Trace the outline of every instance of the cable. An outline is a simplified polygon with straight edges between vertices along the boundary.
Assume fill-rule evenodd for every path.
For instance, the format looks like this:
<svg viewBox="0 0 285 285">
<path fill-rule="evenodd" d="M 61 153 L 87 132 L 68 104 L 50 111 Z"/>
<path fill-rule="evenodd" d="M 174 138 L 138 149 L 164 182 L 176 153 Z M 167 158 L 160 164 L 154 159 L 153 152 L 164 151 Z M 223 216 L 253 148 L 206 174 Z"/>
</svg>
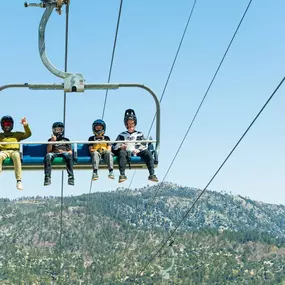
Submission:
<svg viewBox="0 0 285 285">
<path fill-rule="evenodd" d="M 66 5 L 66 18 L 65 35 L 65 58 L 64 67 L 64 71 L 67 72 L 68 56 L 68 42 L 69 24 L 69 0 L 68 3 Z M 67 98 L 65 90 L 64 92 L 64 98 L 63 115 L 63 122 L 65 126 L 66 116 L 66 106 Z"/>
<path fill-rule="evenodd" d="M 161 94 L 159 102 L 161 103 L 163 99 L 165 93 L 168 86 L 169 81 L 173 71 L 175 65 L 181 48 L 187 31 L 190 21 L 191 21 L 194 10 L 197 0 L 194 0 L 193 4 L 190 11 L 187 21 L 185 26 L 177 49 L 169 72 L 164 86 L 162 94 Z M 154 121 L 156 117 L 156 113 L 155 113 L 151 124 L 147 135 L 147 139 L 149 137 Z M 136 172 L 136 169 L 133 174 L 132 178 L 128 187 L 128 189 L 131 189 L 132 183 L 133 183 Z"/>
<path fill-rule="evenodd" d="M 119 28 L 120 21 L 122 8 L 123 2 L 123 0 L 121 0 L 119 9 L 117 22 L 115 36 L 112 53 L 111 60 L 108 77 L 108 83 L 110 82 L 110 78 L 111 78 L 113 64 L 115 53 L 117 40 Z M 88 223 L 89 208 L 91 191 L 92 191 L 92 177 L 91 179 L 90 186 L 87 201 L 88 208 L 87 209 L 87 214 L 86 219 Z M 106 106 L 108 93 L 108 88 L 106 91 L 104 103 L 102 114 L 102 120 L 104 119 L 104 115 Z"/>
<path fill-rule="evenodd" d="M 86 217 L 86 226 L 88 222 L 89 211 L 90 201 L 90 197 L 92 189 L 92 185 L 93 179 L 92 181 L 92 177 L 91 175 L 90 185 L 88 195 L 87 202 Z"/>
<path fill-rule="evenodd" d="M 229 50 L 238 31 L 245 17 L 252 2 L 252 0 L 250 0 L 245 10 L 231 39 L 223 56 L 218 66 L 210 83 L 201 101 L 193 118 L 185 134 L 184 138 L 183 138 L 179 147 L 162 181 L 163 182 L 164 182 L 182 146 L 194 122 L 206 98 L 215 79 L 220 69 Z M 164 242 L 159 250 L 153 257 L 150 261 L 144 268 L 142 271 L 149 265 L 164 247 L 169 240 L 172 236 L 171 234 L 168 239 Z M 158 188 L 155 193 L 153 197 L 148 205 L 153 205 L 154 201 L 157 196 L 160 189 Z"/>
<path fill-rule="evenodd" d="M 118 17 L 116 29 L 115 37 L 114 41 L 112 54 L 110 66 L 108 78 L 108 84 L 110 81 L 112 71 L 113 63 L 115 52 L 117 39 L 119 28 L 120 21 L 122 8 L 123 2 L 123 0 L 121 0 L 120 3 L 119 11 L 118 13 Z M 106 91 L 104 103 L 102 115 L 102 120 L 104 119 L 104 115 L 106 106 L 108 93 L 108 89 L 106 89 Z"/>
<path fill-rule="evenodd" d="M 130 183 L 128 189 L 130 190 L 132 183 L 134 179 L 135 173 L 136 175 L 136 169 L 133 173 Z"/>
<path fill-rule="evenodd" d="M 252 2 L 252 0 L 250 0 L 236 29 L 232 37 L 224 54 L 218 66 L 210 83 L 200 103 L 192 120 L 174 156 L 174 157 L 171 162 L 162 181 L 163 182 L 164 182 L 176 158 L 188 134 L 191 129 L 194 122 L 204 102 L 219 71 L 230 48 L 237 33 L 245 17 Z M 153 203 L 160 189 L 158 188 L 155 193 L 154 196 L 151 201 L 151 205 Z"/>
<path fill-rule="evenodd" d="M 115 36 L 112 53 L 111 60 L 108 77 L 108 83 L 110 82 L 110 78 L 111 78 L 113 64 L 115 53 L 117 40 L 119 28 L 120 21 L 122 8 L 123 2 L 123 0 L 121 0 L 119 9 L 117 22 Z M 92 187 L 93 181 L 91 176 L 91 178 L 90 185 L 87 200 L 86 219 L 86 224 L 85 231 L 87 235 L 87 232 L 89 221 L 88 221 L 90 213 L 90 203 Z M 106 91 L 103 109 L 102 114 L 102 120 L 104 119 L 104 115 L 106 106 L 108 93 L 108 88 Z"/>
<path fill-rule="evenodd" d="M 166 89 L 168 85 L 168 83 L 172 74 L 173 69 L 175 65 L 181 47 L 187 30 L 188 28 L 189 23 L 192 17 L 192 16 L 196 3 L 197 0 L 195 0 L 193 4 L 189 15 L 188 18 L 186 25 L 184 29 L 183 35 L 182 36 L 176 53 L 171 67 L 165 84 L 162 94 L 159 101 L 161 103 L 163 99 Z M 156 112 L 155 114 L 152 121 L 147 137 L 149 137 L 151 130 L 153 126 L 156 115 Z"/>
<path fill-rule="evenodd" d="M 196 118 L 200 110 L 215 79 L 219 71 L 228 52 L 237 33 L 245 17 L 252 2 L 252 0 L 250 0 L 237 27 L 233 35 L 223 56 L 219 64 L 209 85 L 204 95 L 190 124 L 183 139 L 182 140 L 180 145 L 162 181 L 163 182 L 164 182 L 166 177 L 172 166 L 184 142 Z M 155 258 L 160 252 L 171 238 L 173 236 L 174 232 L 173 231 L 163 244 L 162 242 L 162 245 L 155 255 L 154 255 L 143 269 L 141 272 L 142 273 Z M 158 188 L 155 193 L 154 196 L 148 206 L 153 204 L 154 201 L 157 196 L 160 189 Z M 154 119 L 153 120 L 151 127 L 153 125 Z M 168 82 L 167 80 L 166 87 Z M 160 102 L 163 99 L 161 98 Z M 179 227 L 180 223 L 179 224 L 177 228 Z"/>
<path fill-rule="evenodd" d="M 159 102 L 161 103 L 162 101 L 166 90 L 175 65 L 177 59 L 186 33 L 188 28 L 188 26 L 192 17 L 193 12 L 196 5 L 197 0 L 195 0 L 192 5 L 190 13 L 182 35 L 181 39 L 179 44 L 173 61 L 171 67 L 165 84 L 163 90 L 162 94 L 161 94 Z M 155 113 L 151 124 L 148 132 L 147 137 L 148 138 L 152 129 L 154 122 L 154 121 L 156 117 L 156 113 Z M 133 177 L 129 186 L 129 190 L 130 189 L 132 185 L 133 179 L 136 173 L 136 169 L 133 176 Z"/>
<path fill-rule="evenodd" d="M 69 0 L 68 3 L 66 5 L 66 16 L 65 35 L 65 54 L 64 71 L 67 72 L 68 54 L 68 45 L 69 17 Z M 62 242 L 63 222 L 63 188 L 64 172 L 62 169 L 61 182 L 61 199 L 60 218 L 60 235 L 59 239 L 60 247 L 60 258 L 62 258 Z M 64 97 L 63 116 L 63 123 L 65 127 L 66 115 L 66 92 L 64 92 Z M 58 273 L 58 275 L 60 275 L 61 269 L 61 264 L 59 264 Z"/>
<path fill-rule="evenodd" d="M 235 145 L 217 170 L 204 188 L 184 215 L 180 221 L 169 235 L 167 239 L 163 242 L 159 249 L 151 258 L 141 271 L 140 273 L 142 273 L 155 258 L 161 251 L 165 246 L 174 236 L 174 235 L 181 224 L 189 214 L 190 212 L 211 183 L 223 167 L 232 154 L 251 128 L 273 97 L 281 86 L 285 80 L 285 76 L 281 81 L 270 96 L 269 98 L 260 110 L 248 127 Z M 173 241 L 170 242 L 173 243 Z"/>
</svg>

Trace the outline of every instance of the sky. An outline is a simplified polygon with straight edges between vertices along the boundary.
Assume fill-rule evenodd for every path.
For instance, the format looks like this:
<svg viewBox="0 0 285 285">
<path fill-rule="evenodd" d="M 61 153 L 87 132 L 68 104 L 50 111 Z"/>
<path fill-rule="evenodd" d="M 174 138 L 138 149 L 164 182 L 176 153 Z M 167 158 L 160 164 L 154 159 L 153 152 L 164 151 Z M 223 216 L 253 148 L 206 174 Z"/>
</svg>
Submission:
<svg viewBox="0 0 285 285">
<path fill-rule="evenodd" d="M 165 180 L 181 185 L 203 189 L 284 76 L 285 44 L 283 35 L 285 2 L 281 0 L 270 1 L 254 0 L 246 16 L 198 116 Z M 161 143 L 158 166 L 156 173 L 159 179 L 163 178 L 186 132 L 248 3 L 244 0 L 234 1 L 223 0 L 213 1 L 198 0 L 175 66 L 161 104 Z M 160 98 L 192 6 L 194 1 L 135 0 L 123 2 L 121 19 L 111 79 L 112 83 L 138 83 L 149 86 Z M 226 192 L 269 203 L 285 204 L 285 165 L 284 160 L 285 86 L 282 86 L 210 186 L 210 190 Z M 86 1 L 71 0 L 69 24 L 68 72 L 82 73 L 87 83 L 107 83 L 120 0 Z M 40 8 L 24 8 L 24 0 L 1 2 L 0 23 L 1 37 L 0 54 L 1 70 L 0 85 L 15 83 L 62 83 L 61 79 L 50 73 L 42 63 L 38 51 L 38 25 L 44 10 Z M 1 101 L 0 116 L 11 115 L 16 122 L 14 130 L 21 131 L 20 119 L 26 116 L 33 134 L 27 141 L 45 141 L 50 137 L 52 122 L 63 120 L 63 91 L 37 91 L 19 88 L 0 91 Z M 133 88 L 109 91 L 104 119 L 107 125 L 106 134 L 114 140 L 124 128 L 123 117 L 125 109 L 134 108 L 138 118 L 137 129 L 147 134 L 155 112 L 155 105 L 151 96 L 145 91 Z M 72 140 L 87 140 L 92 134 L 92 122 L 102 116 L 105 91 L 86 91 L 82 93 L 67 93 L 65 136 Z M 52 171 L 52 186 L 43 187 L 44 172 L 40 171 L 23 171 L 24 192 L 17 190 L 13 171 L 3 171 L 0 176 L 0 197 L 16 198 L 24 196 L 59 196 L 61 192 L 61 171 Z M 46 34 L 46 52 L 51 62 L 60 70 L 64 70 L 65 10 L 61 16 L 54 12 L 48 22 Z M 78 195 L 89 192 L 91 175 L 91 170 L 75 170 L 75 187 L 67 185 L 66 173 L 64 173 L 64 195 Z M 128 187 L 134 170 L 127 170 L 128 181 L 122 184 L 107 179 L 107 170 L 99 170 L 100 179 L 92 184 L 92 192 L 114 190 L 120 187 Z M 148 170 L 137 170 L 131 188 L 140 188 L 152 183 L 147 180 Z M 155 127 L 151 134 L 155 139 Z"/>
</svg>

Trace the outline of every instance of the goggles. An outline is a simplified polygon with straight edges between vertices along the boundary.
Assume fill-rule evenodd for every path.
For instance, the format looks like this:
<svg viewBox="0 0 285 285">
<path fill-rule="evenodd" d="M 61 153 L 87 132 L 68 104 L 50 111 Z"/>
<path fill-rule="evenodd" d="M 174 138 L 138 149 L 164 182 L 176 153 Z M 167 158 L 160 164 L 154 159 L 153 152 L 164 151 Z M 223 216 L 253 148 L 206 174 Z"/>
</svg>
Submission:
<svg viewBox="0 0 285 285">
<path fill-rule="evenodd" d="M 103 126 L 101 125 L 96 125 L 94 126 L 95 130 L 103 130 Z"/>
<path fill-rule="evenodd" d="M 4 123 L 3 121 L 3 126 L 5 127 L 9 127 L 12 126 L 13 123 L 10 121 L 5 121 Z"/>
<path fill-rule="evenodd" d="M 63 127 L 55 127 L 57 128 L 53 128 L 53 132 L 57 134 L 58 133 L 63 133 L 64 129 Z"/>
</svg>

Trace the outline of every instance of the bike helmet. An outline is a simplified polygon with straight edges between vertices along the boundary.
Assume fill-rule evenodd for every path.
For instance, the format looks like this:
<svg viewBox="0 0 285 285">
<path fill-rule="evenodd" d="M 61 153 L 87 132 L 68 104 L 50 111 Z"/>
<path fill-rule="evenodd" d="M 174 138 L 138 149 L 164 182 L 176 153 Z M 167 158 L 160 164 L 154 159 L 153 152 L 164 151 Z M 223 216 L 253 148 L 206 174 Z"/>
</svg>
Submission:
<svg viewBox="0 0 285 285">
<path fill-rule="evenodd" d="M 55 122 L 54 124 L 53 122 L 52 128 L 53 134 L 58 138 L 56 139 L 61 139 L 59 138 L 63 137 L 64 133 L 64 124 L 61 122 Z"/>
<path fill-rule="evenodd" d="M 94 121 L 92 125 L 92 129 L 94 134 L 97 136 L 103 136 L 106 130 L 106 125 L 104 121 L 100 119 L 98 119 Z M 96 130 L 95 127 L 98 126 L 102 126 L 102 130 Z"/>
<path fill-rule="evenodd" d="M 127 125 L 127 121 L 129 120 L 133 120 L 136 127 L 137 123 L 137 118 L 133 109 L 127 109 L 125 112 L 124 119 L 124 123 L 126 127 Z"/>
<path fill-rule="evenodd" d="M 14 121 L 12 117 L 10 116 L 3 116 L 1 119 L 1 127 L 4 132 L 8 132 L 12 131 L 12 130 L 14 126 Z"/>
</svg>

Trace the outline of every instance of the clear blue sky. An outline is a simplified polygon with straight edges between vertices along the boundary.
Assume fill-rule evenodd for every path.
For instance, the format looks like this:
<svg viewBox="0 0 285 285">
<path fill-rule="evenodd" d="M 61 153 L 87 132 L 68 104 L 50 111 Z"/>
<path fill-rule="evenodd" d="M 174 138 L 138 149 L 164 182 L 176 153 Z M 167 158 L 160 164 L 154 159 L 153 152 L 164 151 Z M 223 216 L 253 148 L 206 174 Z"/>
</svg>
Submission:
<svg viewBox="0 0 285 285">
<path fill-rule="evenodd" d="M 213 86 L 166 180 L 189 187 L 204 188 L 211 177 L 284 75 L 285 50 L 284 31 L 284 16 L 285 2 L 280 0 L 272 1 L 254 0 Z M 226 0 L 212 1 L 198 1 L 192 19 L 161 106 L 162 114 L 160 164 L 156 171 L 157 176 L 162 179 L 182 139 L 247 5 L 248 0 L 230 1 Z M 151 87 L 160 97 L 193 2 L 184 0 L 177 1 L 146 0 L 142 1 L 124 1 L 111 82 L 141 83 Z M 284 86 L 279 91 L 209 188 L 218 191 L 222 190 L 266 202 L 285 204 L 285 184 L 284 141 L 285 105 Z M 87 83 L 106 83 L 107 79 L 120 1 L 84 1 L 71 1 L 70 14 L 69 51 L 68 72 L 82 72 Z M 38 54 L 38 24 L 44 10 L 39 8 L 24 8 L 23 1 L 2 1 L 0 22 L 1 38 L 0 56 L 1 68 L 0 86 L 11 83 L 60 83 L 60 79 L 51 74 L 43 65 Z M 26 89 L 10 89 L 1 92 L 1 103 L 0 116 L 10 114 L 17 122 L 25 115 L 34 134 L 26 141 L 45 141 L 50 137 L 52 123 L 63 119 L 63 91 L 33 91 Z M 108 135 L 113 139 L 124 129 L 123 116 L 125 109 L 134 108 L 138 117 L 138 130 L 147 133 L 155 111 L 153 100 L 147 93 L 134 89 L 109 91 L 105 117 Z M 101 118 L 105 91 L 87 91 L 82 94 L 71 93 L 67 95 L 66 136 L 73 140 L 87 140 L 92 133 L 91 124 L 96 118 Z M 53 171 L 51 187 L 43 187 L 43 171 L 23 172 L 24 192 L 19 192 L 15 187 L 14 172 L 8 171 L 0 175 L 0 196 L 10 198 L 34 195 L 60 195 L 61 183 L 61 171 Z M 46 38 L 47 53 L 52 63 L 60 69 L 64 70 L 64 50 L 65 12 L 61 17 L 54 13 L 48 24 Z M 77 195 L 89 192 L 91 171 L 75 171 L 76 187 L 64 185 L 64 195 Z M 100 174 L 100 180 L 93 184 L 92 192 L 116 189 L 120 184 L 107 180 L 107 172 L 102 170 Z M 148 184 L 147 170 L 137 171 L 133 187 L 141 187 Z M 128 187 L 133 171 L 127 171 L 129 180 L 121 185 Z M 20 123 L 16 123 L 15 130 L 22 130 Z"/>
</svg>

